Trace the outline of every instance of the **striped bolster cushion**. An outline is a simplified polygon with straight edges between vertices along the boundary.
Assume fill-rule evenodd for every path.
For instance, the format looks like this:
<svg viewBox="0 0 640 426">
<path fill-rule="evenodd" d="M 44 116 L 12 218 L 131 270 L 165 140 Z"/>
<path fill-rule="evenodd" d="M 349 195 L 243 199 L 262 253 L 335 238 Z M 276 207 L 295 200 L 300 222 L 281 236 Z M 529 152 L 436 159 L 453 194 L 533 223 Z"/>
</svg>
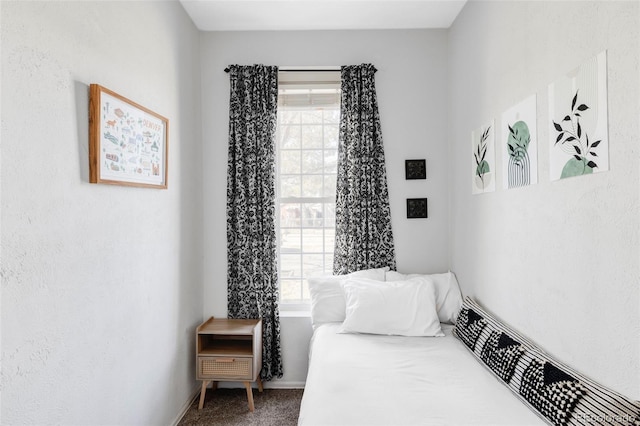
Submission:
<svg viewBox="0 0 640 426">
<path fill-rule="evenodd" d="M 467 296 L 464 302 L 453 333 L 466 345 L 468 349 L 516 395 L 535 412 L 552 425 L 571 425 L 602 424 L 634 426 L 640 426 L 640 402 L 629 399 L 591 380 L 549 356 L 532 342 L 505 325 Z"/>
</svg>

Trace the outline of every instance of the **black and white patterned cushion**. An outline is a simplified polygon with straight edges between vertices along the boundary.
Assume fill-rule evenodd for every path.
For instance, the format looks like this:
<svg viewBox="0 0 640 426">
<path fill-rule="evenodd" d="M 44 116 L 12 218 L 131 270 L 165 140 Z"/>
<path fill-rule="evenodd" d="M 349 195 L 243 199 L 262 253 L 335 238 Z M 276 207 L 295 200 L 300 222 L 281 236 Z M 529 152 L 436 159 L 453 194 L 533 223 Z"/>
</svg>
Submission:
<svg viewBox="0 0 640 426">
<path fill-rule="evenodd" d="M 534 407 L 554 424 L 559 425 L 566 425 L 571 417 L 575 407 L 579 401 L 586 393 L 586 388 L 576 379 L 548 362 L 534 359 L 528 365 L 523 375 L 519 392 Z"/>
<path fill-rule="evenodd" d="M 467 297 L 464 301 L 454 333 L 476 357 L 481 362 L 491 371 L 519 398 L 542 418 L 552 425 L 597 425 L 640 426 L 640 402 L 632 400 L 595 382 L 549 356 L 531 341 L 506 325 L 484 309 L 471 299 Z"/>
<path fill-rule="evenodd" d="M 486 325 L 486 322 L 483 317 L 478 314 L 472 309 L 463 307 L 456 322 L 456 329 L 458 337 L 473 351 L 477 341 L 482 331 Z"/>
<path fill-rule="evenodd" d="M 505 382 L 508 383 L 513 375 L 516 366 L 524 351 L 521 344 L 510 337 L 505 333 L 496 331 L 492 331 L 487 341 L 483 346 L 481 352 L 481 359 L 493 372 Z"/>
</svg>

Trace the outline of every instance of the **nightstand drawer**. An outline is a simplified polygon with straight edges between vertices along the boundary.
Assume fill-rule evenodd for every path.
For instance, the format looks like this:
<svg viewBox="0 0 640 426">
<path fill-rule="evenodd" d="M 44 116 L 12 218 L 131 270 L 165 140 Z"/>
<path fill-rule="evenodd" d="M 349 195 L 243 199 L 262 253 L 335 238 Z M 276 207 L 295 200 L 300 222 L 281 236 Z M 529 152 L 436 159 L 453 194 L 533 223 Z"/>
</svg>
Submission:
<svg viewBox="0 0 640 426">
<path fill-rule="evenodd" d="M 253 358 L 241 357 L 243 358 L 225 357 L 198 357 L 198 379 L 226 379 L 249 380 L 253 380 L 253 372 L 252 370 Z"/>
</svg>

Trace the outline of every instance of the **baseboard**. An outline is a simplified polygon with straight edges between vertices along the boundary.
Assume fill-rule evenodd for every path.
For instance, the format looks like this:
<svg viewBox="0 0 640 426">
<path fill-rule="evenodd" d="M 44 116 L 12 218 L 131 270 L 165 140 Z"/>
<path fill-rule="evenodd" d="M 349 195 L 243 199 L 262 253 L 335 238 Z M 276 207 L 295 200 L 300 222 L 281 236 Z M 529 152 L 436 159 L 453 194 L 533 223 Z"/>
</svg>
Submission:
<svg viewBox="0 0 640 426">
<path fill-rule="evenodd" d="M 275 380 L 268 382 L 263 382 L 263 387 L 266 389 L 304 389 L 305 385 L 305 382 L 289 381 L 285 381 Z M 218 388 L 244 388 L 244 384 L 240 382 L 218 382 Z M 252 387 L 257 388 L 257 384 L 252 382 Z"/>
<path fill-rule="evenodd" d="M 181 408 L 178 415 L 170 425 L 173 426 L 177 426 L 182 419 L 190 408 L 193 403 L 200 394 L 201 386 L 197 385 L 193 390 L 190 397 L 187 401 Z"/>
<path fill-rule="evenodd" d="M 263 382 L 263 387 L 267 389 L 304 389 L 305 385 L 305 382 L 278 381 L 271 382 Z"/>
</svg>

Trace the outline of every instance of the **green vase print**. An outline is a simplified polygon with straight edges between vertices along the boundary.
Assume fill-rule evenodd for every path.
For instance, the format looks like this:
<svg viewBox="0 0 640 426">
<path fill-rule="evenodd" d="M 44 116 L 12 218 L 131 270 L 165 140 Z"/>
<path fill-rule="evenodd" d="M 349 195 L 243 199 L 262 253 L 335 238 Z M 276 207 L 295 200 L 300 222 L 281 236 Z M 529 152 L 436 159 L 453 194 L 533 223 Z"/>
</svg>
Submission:
<svg viewBox="0 0 640 426">
<path fill-rule="evenodd" d="M 530 140 L 530 133 L 528 125 L 523 121 L 518 121 L 512 125 L 508 125 L 509 133 L 507 144 L 509 157 L 507 175 L 509 188 L 525 186 L 530 184 L 530 161 L 528 151 Z"/>
</svg>

